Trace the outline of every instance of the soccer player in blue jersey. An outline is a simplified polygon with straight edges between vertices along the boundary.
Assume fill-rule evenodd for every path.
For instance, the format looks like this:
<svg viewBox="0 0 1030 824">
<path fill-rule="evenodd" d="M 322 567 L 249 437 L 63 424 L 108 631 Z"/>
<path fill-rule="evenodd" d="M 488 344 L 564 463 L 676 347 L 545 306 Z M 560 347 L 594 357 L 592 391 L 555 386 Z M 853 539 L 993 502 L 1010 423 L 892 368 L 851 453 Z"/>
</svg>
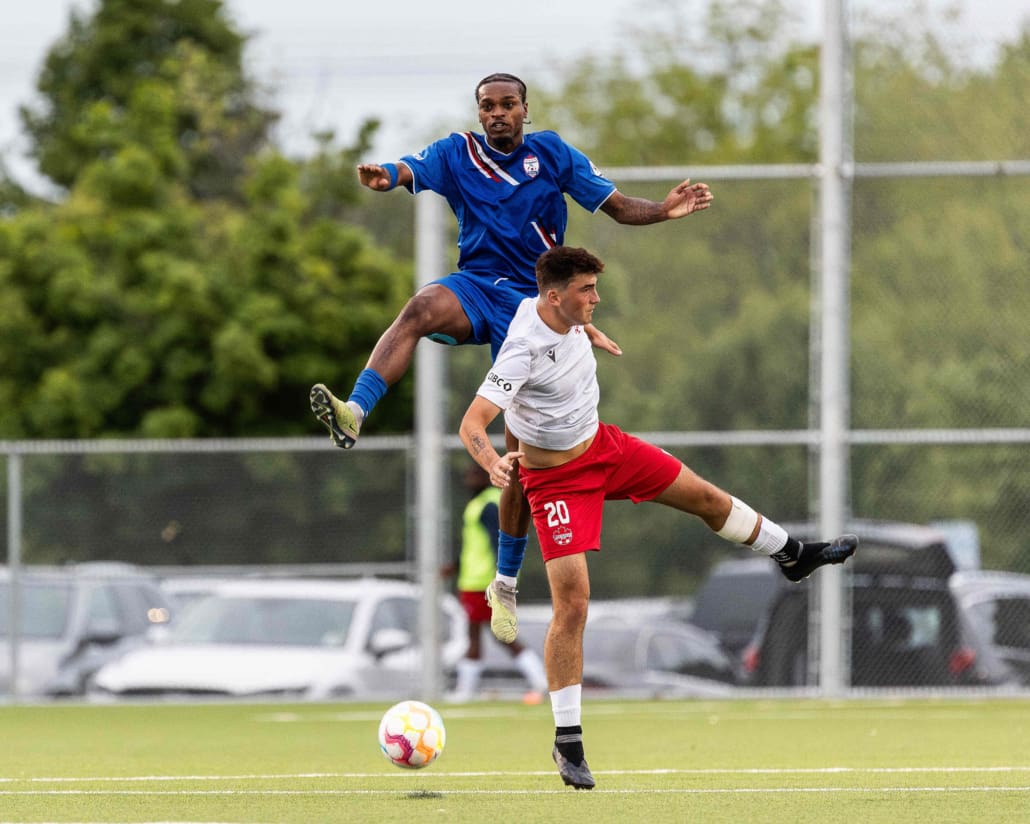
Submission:
<svg viewBox="0 0 1030 824">
<path fill-rule="evenodd" d="M 708 208 L 713 199 L 707 184 L 682 181 L 660 202 L 624 195 L 596 169 L 585 155 L 552 131 L 523 133 L 529 115 L 526 84 L 512 74 L 491 74 L 476 85 L 475 94 L 482 133 L 455 133 L 393 163 L 358 165 L 359 182 L 377 192 L 402 187 L 414 194 L 427 189 L 446 197 L 459 226 L 457 271 L 420 288 L 380 338 L 346 402 L 334 396 L 324 384 L 315 384 L 310 393 L 311 410 L 329 430 L 332 441 L 344 450 L 353 446 L 365 419 L 388 390 L 407 370 L 422 336 L 450 345 L 490 343 L 492 357 L 497 355 L 519 302 L 536 294 L 535 263 L 542 251 L 563 244 L 567 221 L 566 194 L 590 212 L 602 211 L 621 224 L 644 225 L 679 218 Z M 522 562 L 529 522 L 520 489 L 516 487 L 502 496 L 498 580 L 492 587 L 493 631 L 502 641 L 515 639 L 515 579 Z M 598 329 L 586 328 L 592 345 L 617 355 L 620 348 Z"/>
</svg>

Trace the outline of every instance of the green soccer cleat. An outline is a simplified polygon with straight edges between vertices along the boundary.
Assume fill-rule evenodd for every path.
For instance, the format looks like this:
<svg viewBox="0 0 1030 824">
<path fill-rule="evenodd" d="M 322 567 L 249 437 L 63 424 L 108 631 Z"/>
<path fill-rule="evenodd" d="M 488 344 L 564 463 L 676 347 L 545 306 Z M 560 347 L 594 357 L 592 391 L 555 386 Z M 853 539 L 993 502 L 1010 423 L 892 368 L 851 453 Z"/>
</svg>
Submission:
<svg viewBox="0 0 1030 824">
<path fill-rule="evenodd" d="M 339 400 L 322 384 L 317 384 L 312 387 L 309 397 L 311 409 L 317 419 L 329 429 L 331 439 L 336 446 L 348 450 L 353 447 L 358 437 L 361 423 L 353 405 Z"/>
</svg>

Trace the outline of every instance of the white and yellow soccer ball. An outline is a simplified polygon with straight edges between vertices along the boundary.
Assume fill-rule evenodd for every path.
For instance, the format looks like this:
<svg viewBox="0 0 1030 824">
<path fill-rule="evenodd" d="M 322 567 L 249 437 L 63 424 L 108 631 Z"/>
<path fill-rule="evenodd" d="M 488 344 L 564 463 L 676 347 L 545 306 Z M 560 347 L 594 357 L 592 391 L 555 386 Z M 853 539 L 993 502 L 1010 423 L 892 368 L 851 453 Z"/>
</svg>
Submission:
<svg viewBox="0 0 1030 824">
<path fill-rule="evenodd" d="M 386 711 L 379 725 L 378 738 L 382 753 L 390 761 L 399 767 L 417 769 L 427 766 L 440 756 L 445 746 L 446 734 L 443 722 L 439 713 L 429 705 L 415 700 L 406 700 L 398 703 Z"/>
</svg>

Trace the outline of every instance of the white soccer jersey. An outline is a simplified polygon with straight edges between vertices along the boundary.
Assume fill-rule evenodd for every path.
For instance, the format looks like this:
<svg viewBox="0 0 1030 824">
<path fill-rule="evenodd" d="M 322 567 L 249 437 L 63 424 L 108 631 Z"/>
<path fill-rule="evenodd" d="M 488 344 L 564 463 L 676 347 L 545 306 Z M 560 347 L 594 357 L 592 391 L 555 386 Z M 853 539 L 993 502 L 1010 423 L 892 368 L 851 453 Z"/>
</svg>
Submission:
<svg viewBox="0 0 1030 824">
<path fill-rule="evenodd" d="M 537 298 L 527 298 L 520 305 L 509 327 L 508 334 L 489 373 L 476 393 L 506 411 L 504 418 L 510 431 L 522 441 L 539 448 L 558 451 L 568 449 L 586 440 L 596 432 L 598 420 L 599 387 L 596 378 L 596 361 L 587 335 L 582 327 L 576 326 L 563 336 L 544 324 L 536 309 Z"/>
</svg>

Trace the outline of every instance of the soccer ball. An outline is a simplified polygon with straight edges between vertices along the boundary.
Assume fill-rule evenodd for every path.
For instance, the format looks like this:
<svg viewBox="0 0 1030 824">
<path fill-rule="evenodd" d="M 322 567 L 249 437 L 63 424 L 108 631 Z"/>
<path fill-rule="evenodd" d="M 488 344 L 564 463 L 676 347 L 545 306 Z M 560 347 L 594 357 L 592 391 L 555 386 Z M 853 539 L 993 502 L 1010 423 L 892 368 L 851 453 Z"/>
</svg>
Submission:
<svg viewBox="0 0 1030 824">
<path fill-rule="evenodd" d="M 386 758 L 399 767 L 416 769 L 424 767 L 433 762 L 444 750 L 446 734 L 441 715 L 427 704 L 413 700 L 405 700 L 387 710 L 379 725 L 378 737 L 381 750 Z"/>
</svg>

